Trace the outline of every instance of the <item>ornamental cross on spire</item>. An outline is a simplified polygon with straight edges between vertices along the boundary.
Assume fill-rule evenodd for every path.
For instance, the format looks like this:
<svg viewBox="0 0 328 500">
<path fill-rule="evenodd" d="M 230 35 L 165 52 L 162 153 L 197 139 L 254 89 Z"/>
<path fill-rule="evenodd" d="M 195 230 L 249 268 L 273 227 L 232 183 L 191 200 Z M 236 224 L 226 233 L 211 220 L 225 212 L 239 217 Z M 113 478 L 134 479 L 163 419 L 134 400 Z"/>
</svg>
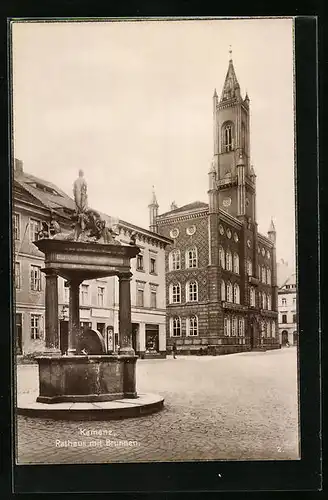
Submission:
<svg viewBox="0 0 328 500">
<path fill-rule="evenodd" d="M 229 45 L 229 49 L 230 61 L 232 58 L 232 47 L 233 46 Z"/>
</svg>

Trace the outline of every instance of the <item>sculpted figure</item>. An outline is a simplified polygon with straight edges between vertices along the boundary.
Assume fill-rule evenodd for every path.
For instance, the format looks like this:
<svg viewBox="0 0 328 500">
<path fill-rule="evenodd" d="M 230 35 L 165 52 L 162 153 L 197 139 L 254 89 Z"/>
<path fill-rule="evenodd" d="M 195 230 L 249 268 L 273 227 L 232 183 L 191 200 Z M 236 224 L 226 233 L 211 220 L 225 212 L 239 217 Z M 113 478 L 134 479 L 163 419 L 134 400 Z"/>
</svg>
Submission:
<svg viewBox="0 0 328 500">
<path fill-rule="evenodd" d="M 59 224 L 55 217 L 50 221 L 50 234 L 51 236 L 55 236 L 57 234 L 61 232 L 61 229 Z"/>
<path fill-rule="evenodd" d="M 77 212 L 84 212 L 86 211 L 88 207 L 87 194 L 87 184 L 84 178 L 84 174 L 82 170 L 79 170 L 79 176 L 75 181 L 73 187 L 74 198 Z"/>
<path fill-rule="evenodd" d="M 117 240 L 115 238 L 116 235 L 114 231 L 106 226 L 106 222 L 102 220 L 101 223 L 101 242 L 107 244 L 115 244 L 120 245 L 120 242 Z"/>
<path fill-rule="evenodd" d="M 38 239 L 49 238 L 49 231 L 48 224 L 46 222 L 42 222 L 42 226 L 39 232 L 38 233 Z"/>
<path fill-rule="evenodd" d="M 132 245 L 136 245 L 136 239 L 137 235 L 136 232 L 133 232 L 131 235 L 129 244 Z"/>
<path fill-rule="evenodd" d="M 84 174 L 82 170 L 80 170 L 78 179 L 76 179 L 73 186 L 73 190 L 76 209 L 71 218 L 73 231 L 66 238 L 74 241 L 95 242 L 111 244 L 112 243 L 121 244 L 115 240 L 115 231 L 106 227 L 106 222 L 102 220 L 99 213 L 92 209 L 88 209 L 87 190 L 87 184 L 84 178 Z"/>
</svg>

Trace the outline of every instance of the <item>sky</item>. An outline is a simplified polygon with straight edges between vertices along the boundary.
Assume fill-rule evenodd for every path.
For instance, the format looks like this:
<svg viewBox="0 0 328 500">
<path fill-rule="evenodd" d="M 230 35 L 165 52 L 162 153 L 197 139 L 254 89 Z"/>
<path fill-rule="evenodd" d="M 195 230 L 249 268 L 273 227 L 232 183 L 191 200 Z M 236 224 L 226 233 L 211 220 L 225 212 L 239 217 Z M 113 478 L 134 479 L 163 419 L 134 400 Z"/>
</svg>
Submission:
<svg viewBox="0 0 328 500">
<path fill-rule="evenodd" d="M 294 126 L 293 75 L 293 19 L 233 19 L 189 20 L 176 21 L 162 20 L 108 22 L 14 22 L 12 26 L 14 147 L 14 156 L 23 161 L 25 171 L 50 181 L 71 195 L 73 183 L 82 167 L 88 186 L 89 204 L 95 209 L 146 228 L 150 225 L 148 208 L 154 185 L 160 213 L 167 212 L 173 199 L 179 206 L 198 200 L 207 202 L 208 173 L 213 155 L 212 97 L 215 87 L 220 97 L 228 66 L 230 45 L 235 71 L 244 97 L 246 89 L 250 99 L 251 121 L 251 160 L 257 176 L 257 215 L 260 233 L 266 234 L 272 217 L 277 231 L 277 256 L 294 265 L 295 259 Z"/>
</svg>

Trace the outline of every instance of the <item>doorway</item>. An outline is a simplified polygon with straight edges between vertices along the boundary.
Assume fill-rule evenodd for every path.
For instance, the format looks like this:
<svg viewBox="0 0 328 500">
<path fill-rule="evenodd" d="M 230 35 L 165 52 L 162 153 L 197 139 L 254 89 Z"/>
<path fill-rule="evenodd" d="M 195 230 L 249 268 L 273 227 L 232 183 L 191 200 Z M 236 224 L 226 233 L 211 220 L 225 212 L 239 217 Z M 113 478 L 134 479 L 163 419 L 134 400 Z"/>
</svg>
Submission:
<svg viewBox="0 0 328 500">
<path fill-rule="evenodd" d="M 158 352 L 159 350 L 159 325 L 150 324 L 146 324 L 146 337 L 145 341 L 146 345 L 146 352 L 151 352 L 153 351 Z"/>
<path fill-rule="evenodd" d="M 105 323 L 97 323 L 96 325 L 96 329 L 101 333 L 104 338 L 105 334 Z"/>
<path fill-rule="evenodd" d="M 255 348 L 256 346 L 256 345 L 257 325 L 256 320 L 253 319 L 251 322 L 250 327 L 250 344 L 251 350 Z"/>
<path fill-rule="evenodd" d="M 22 353 L 22 313 L 16 313 L 15 318 L 15 335 L 16 351 L 16 355 L 21 355 Z"/>
<path fill-rule="evenodd" d="M 60 347 L 61 353 L 62 355 L 66 353 L 68 349 L 68 321 L 62 320 L 60 322 Z"/>
<path fill-rule="evenodd" d="M 288 331 L 284 330 L 283 332 L 282 330 L 282 345 L 286 345 L 288 341 Z"/>
</svg>

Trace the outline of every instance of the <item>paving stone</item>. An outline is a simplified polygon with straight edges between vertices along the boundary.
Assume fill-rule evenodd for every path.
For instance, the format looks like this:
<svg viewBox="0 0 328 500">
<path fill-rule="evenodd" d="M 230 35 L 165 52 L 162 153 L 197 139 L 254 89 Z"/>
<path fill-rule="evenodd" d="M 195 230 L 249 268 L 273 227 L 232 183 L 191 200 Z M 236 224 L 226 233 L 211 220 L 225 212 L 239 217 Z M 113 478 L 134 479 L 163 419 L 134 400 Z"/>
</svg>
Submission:
<svg viewBox="0 0 328 500">
<path fill-rule="evenodd" d="M 58 421 L 17 416 L 18 442 L 18 463 L 86 463 L 209 460 L 257 460 L 298 459 L 297 359 L 295 348 L 274 351 L 207 357 L 181 357 L 162 360 L 139 360 L 137 364 L 137 378 L 138 392 L 159 394 L 165 398 L 164 410 L 152 415 L 115 421 Z M 20 392 L 29 393 L 38 389 L 37 366 L 23 365 L 18 367 L 18 385 Z M 81 428 L 96 431 L 107 429 L 112 434 L 105 436 L 81 436 Z M 83 446 L 58 446 L 58 442 L 86 441 Z M 137 445 L 129 446 L 123 441 L 136 441 Z M 106 440 L 124 443 L 106 445 Z"/>
</svg>

